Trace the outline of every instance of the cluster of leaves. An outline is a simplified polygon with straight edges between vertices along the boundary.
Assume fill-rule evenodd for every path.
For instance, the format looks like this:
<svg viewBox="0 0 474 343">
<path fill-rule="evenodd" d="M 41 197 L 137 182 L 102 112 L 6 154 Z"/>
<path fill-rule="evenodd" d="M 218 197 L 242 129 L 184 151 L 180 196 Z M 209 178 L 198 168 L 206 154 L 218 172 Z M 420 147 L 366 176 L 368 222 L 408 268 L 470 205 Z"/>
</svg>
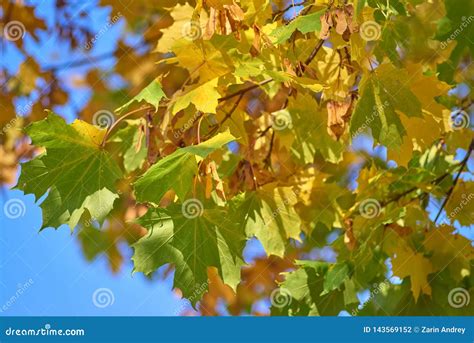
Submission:
<svg viewBox="0 0 474 343">
<path fill-rule="evenodd" d="M 471 241 L 456 233 L 455 225 L 471 225 L 474 212 L 474 185 L 466 174 L 474 144 L 468 114 L 473 102 L 458 93 L 459 86 L 470 87 L 472 47 L 468 37 L 472 30 L 465 22 L 466 6 L 455 0 L 425 2 L 416 0 L 305 1 L 298 5 L 281 1 L 259 0 L 172 1 L 160 10 L 168 17 L 156 45 L 158 76 L 115 111 L 119 119 L 109 128 L 100 128 L 80 119 L 69 125 L 54 112 L 25 128 L 34 145 L 44 151 L 23 165 L 17 188 L 42 198 L 43 228 L 67 225 L 74 230 L 78 225 L 86 248 L 90 239 L 97 236 L 108 255 L 118 255 L 110 247 L 111 237 L 101 237 L 99 229 L 88 227 L 114 221 L 118 213 L 134 207 L 135 226 L 148 230 L 134 245 L 134 270 L 150 275 L 168 263 L 175 267 L 174 285 L 195 305 L 207 291 L 203 304 L 215 304 L 220 297 L 231 303 L 232 312 L 252 311 L 252 302 L 267 296 L 277 285 L 289 298 L 283 305 L 273 300 L 272 314 L 292 315 L 333 315 L 344 309 L 361 314 L 465 314 L 472 310 L 472 304 L 459 308 L 450 305 L 449 290 L 459 287 L 472 293 L 474 252 Z M 281 262 L 268 274 L 258 261 L 248 267 L 242 254 L 247 242 L 255 236 L 268 256 Z M 355 142 L 365 140 L 388 150 L 385 158 L 353 148 Z M 357 293 L 385 284 L 361 310 Z M 442 227 L 436 226 L 428 211 L 441 202 L 435 213 L 448 212 Z M 323 248 L 337 256 L 313 256 Z M 260 277 L 265 286 L 258 290 L 251 284 Z M 464 149 L 462 161 L 456 160 L 457 149 Z M 102 251 L 88 249 L 91 258 Z M 401 278 L 401 283 L 392 282 L 391 275 Z M 367 28 L 378 31 L 374 40 Z M 457 125 L 461 114 L 464 125 Z"/>
</svg>

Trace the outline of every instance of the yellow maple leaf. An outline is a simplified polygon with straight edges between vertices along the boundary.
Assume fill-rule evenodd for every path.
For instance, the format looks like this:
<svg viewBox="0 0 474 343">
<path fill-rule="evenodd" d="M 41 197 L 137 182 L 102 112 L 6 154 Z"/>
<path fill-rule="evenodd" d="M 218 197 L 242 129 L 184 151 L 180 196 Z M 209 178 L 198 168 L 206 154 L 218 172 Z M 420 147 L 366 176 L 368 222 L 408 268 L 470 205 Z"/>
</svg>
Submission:
<svg viewBox="0 0 474 343">
<path fill-rule="evenodd" d="M 218 78 L 216 78 L 203 84 L 199 84 L 185 89 L 183 93 L 178 92 L 175 96 L 176 99 L 173 108 L 172 113 L 175 114 L 181 110 L 186 109 L 191 103 L 195 106 L 197 110 L 206 113 L 216 113 L 216 108 L 218 104 L 218 99 L 220 95 L 216 88 L 218 82 Z"/>
<path fill-rule="evenodd" d="M 428 275 L 435 271 L 430 261 L 420 253 L 415 252 L 410 248 L 405 246 L 398 250 L 396 250 L 396 257 L 392 259 L 393 273 L 394 275 L 402 278 L 410 277 L 411 284 L 411 288 L 415 301 L 417 301 L 421 292 L 431 296 L 431 287 L 428 280 Z"/>
<path fill-rule="evenodd" d="M 453 234 L 454 228 L 444 225 L 438 229 L 431 230 L 426 236 L 424 243 L 424 247 L 433 254 L 430 260 L 438 271 L 448 268 L 453 278 L 460 281 L 463 277 L 463 269 L 469 269 L 470 260 L 474 259 L 474 249 L 472 246 L 471 241 L 464 237 L 457 234 Z"/>
<path fill-rule="evenodd" d="M 75 120 L 71 125 L 74 129 L 82 135 L 87 141 L 89 143 L 94 146 L 99 146 L 101 145 L 106 132 L 106 130 L 90 124 L 84 121 L 80 120 Z"/>
</svg>

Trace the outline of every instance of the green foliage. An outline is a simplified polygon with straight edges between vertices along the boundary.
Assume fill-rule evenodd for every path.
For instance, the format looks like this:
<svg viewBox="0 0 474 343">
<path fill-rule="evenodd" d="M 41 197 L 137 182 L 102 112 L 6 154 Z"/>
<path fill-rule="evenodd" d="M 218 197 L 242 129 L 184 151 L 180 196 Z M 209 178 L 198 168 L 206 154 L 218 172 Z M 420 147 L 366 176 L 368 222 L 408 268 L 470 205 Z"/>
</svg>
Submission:
<svg viewBox="0 0 474 343">
<path fill-rule="evenodd" d="M 237 222 L 226 219 L 226 211 L 221 208 L 196 208 L 194 213 L 192 206 L 202 206 L 197 200 L 193 199 L 196 203 L 185 202 L 181 204 L 172 205 L 165 209 L 150 209 L 145 216 L 140 218 L 139 223 L 150 230 L 150 235 L 143 238 L 134 245 L 135 253 L 133 258 L 135 265 L 135 270 L 149 274 L 153 272 L 159 267 L 168 263 L 172 263 L 176 265 L 175 286 L 182 290 L 185 297 L 190 297 L 202 284 L 208 286 L 207 267 L 216 267 L 222 280 L 235 290 L 237 285 L 240 281 L 240 270 L 243 264 L 242 252 L 244 247 L 246 238 L 242 226 Z M 194 298 L 194 302 L 200 299 Z"/>
<path fill-rule="evenodd" d="M 119 197 L 115 192 L 115 181 L 121 178 L 123 173 L 111 155 L 100 147 L 104 132 L 89 124 L 81 121 L 76 121 L 70 126 L 60 117 L 50 112 L 48 118 L 32 124 L 25 129 L 35 145 L 47 149 L 44 153 L 32 160 L 22 164 L 22 172 L 16 187 L 27 193 L 34 194 L 37 200 L 48 192 L 48 195 L 41 205 L 43 212 L 43 222 L 42 229 L 46 227 L 58 227 L 63 224 L 67 224 L 73 229 L 85 211 L 98 220 L 103 221 L 112 208 L 115 200 Z"/>
<path fill-rule="evenodd" d="M 35 147 L 45 150 L 23 165 L 17 188 L 43 200 L 43 228 L 68 224 L 70 228 L 81 227 L 82 243 L 87 246 L 86 229 L 98 244 L 99 249 L 85 249 L 90 260 L 107 248 L 110 238 L 83 224 L 91 220 L 101 223 L 115 210 L 146 233 L 132 245 L 134 270 L 152 277 L 160 267 L 170 264 L 175 267 L 174 284 L 193 304 L 202 301 L 237 298 L 232 305 L 237 313 L 249 312 L 259 296 L 271 298 L 275 289 L 288 299 L 283 305 L 272 301 L 272 315 L 336 315 L 343 309 L 354 315 L 467 314 L 474 301 L 461 308 L 450 304 L 451 290 L 460 288 L 472 295 L 472 242 L 457 233 L 458 225 L 473 225 L 474 207 L 472 168 L 468 162 L 474 146 L 471 120 L 472 100 L 458 89 L 472 87 L 472 23 L 465 26 L 473 7 L 458 0 L 434 1 L 308 1 L 296 17 L 289 19 L 275 8 L 284 9 L 288 4 L 279 1 L 243 0 L 175 3 L 159 10 L 167 13 L 167 22 L 160 23 L 156 51 L 153 78 L 137 95 L 116 110 L 119 119 L 106 130 L 78 120 L 70 125 L 53 113 L 25 128 Z M 273 273 L 269 282 L 257 262 L 244 263 L 242 253 L 248 241 L 254 237 L 260 242 L 269 261 L 273 258 L 290 264 Z M 387 148 L 387 156 L 353 148 L 351 144 L 361 139 L 379 149 Z M 357 293 L 368 290 L 371 296 L 367 304 L 360 304 Z M 455 159 L 461 148 L 468 155 L 460 161 Z M 401 278 L 401 284 L 392 283 L 391 275 Z M 434 222 L 429 210 L 439 215 Z"/>
<path fill-rule="evenodd" d="M 198 162 L 214 151 L 235 139 L 230 133 L 226 132 L 217 135 L 211 139 L 197 145 L 179 149 L 165 158 L 159 161 L 137 180 L 134 186 L 138 201 L 158 204 L 166 192 L 172 189 L 181 200 L 185 200 L 186 195 L 191 191 L 193 178 L 198 169 Z"/>
<path fill-rule="evenodd" d="M 121 112 L 126 109 L 135 102 L 139 103 L 143 101 L 154 106 L 156 111 L 158 110 L 158 107 L 161 100 L 166 97 L 165 93 L 163 91 L 159 82 L 157 81 L 153 81 L 142 90 L 134 97 L 129 101 L 120 107 L 116 109 L 116 112 Z"/>
</svg>

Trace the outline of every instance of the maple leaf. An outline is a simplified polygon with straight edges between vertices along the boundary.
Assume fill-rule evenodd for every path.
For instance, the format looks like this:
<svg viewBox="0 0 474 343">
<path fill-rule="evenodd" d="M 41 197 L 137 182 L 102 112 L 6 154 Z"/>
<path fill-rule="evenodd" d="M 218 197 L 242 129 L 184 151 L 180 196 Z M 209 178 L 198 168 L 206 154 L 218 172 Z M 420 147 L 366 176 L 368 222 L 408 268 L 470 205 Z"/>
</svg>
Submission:
<svg viewBox="0 0 474 343">
<path fill-rule="evenodd" d="M 41 205 L 43 212 L 43 223 L 41 229 L 51 226 L 56 228 L 63 224 L 68 224 L 72 230 L 77 224 L 86 209 L 93 217 L 101 222 L 110 211 L 118 195 L 114 193 L 116 180 L 122 177 L 121 170 L 109 154 L 100 146 L 105 131 L 77 119 L 72 125 L 67 125 L 65 120 L 51 112 L 46 119 L 32 124 L 25 129 L 27 133 L 31 138 L 34 145 L 44 147 L 47 151 L 30 161 L 22 164 L 22 170 L 16 188 L 35 195 L 36 201 L 48 192 L 48 195 Z"/>
<path fill-rule="evenodd" d="M 350 269 L 348 263 L 342 262 L 344 263 L 338 263 L 334 265 L 330 268 L 326 274 L 323 286 L 324 288 L 321 294 L 322 295 L 326 294 L 334 290 L 339 288 L 344 282 L 347 278 L 350 273 Z"/>
<path fill-rule="evenodd" d="M 202 297 L 204 291 L 195 292 L 203 286 L 201 290 L 208 289 L 208 267 L 216 267 L 222 280 L 235 290 L 240 280 L 240 269 L 244 264 L 242 253 L 246 238 L 243 227 L 233 220 L 228 220 L 226 210 L 216 207 L 207 207 L 207 203 L 193 215 L 189 215 L 186 203 L 180 204 L 174 204 L 165 209 L 151 209 L 142 217 L 138 220 L 139 224 L 149 229 L 150 233 L 133 245 L 134 251 L 133 259 L 135 271 L 150 274 L 164 264 L 173 263 L 176 267 L 174 286 L 182 290 L 183 294 L 194 304 Z"/>
<path fill-rule="evenodd" d="M 464 237 L 458 234 L 453 234 L 453 228 L 446 225 L 444 225 L 440 228 L 431 230 L 426 236 L 423 244 L 425 248 L 433 254 L 433 255 L 430 259 L 435 269 L 440 270 L 449 269 L 453 278 L 459 280 L 463 278 L 463 270 L 470 270 L 470 261 L 474 259 L 474 248 L 471 241 Z"/>
<path fill-rule="evenodd" d="M 173 115 L 183 109 L 185 109 L 191 104 L 195 105 L 196 110 L 200 111 L 204 113 L 215 113 L 218 103 L 218 99 L 220 95 L 216 88 L 218 80 L 217 78 L 203 84 L 189 87 L 191 89 L 185 89 L 182 94 L 178 92 L 176 96 L 176 100 L 173 107 Z"/>
<path fill-rule="evenodd" d="M 474 54 L 474 48 L 472 42 L 472 38 L 474 35 L 474 28 L 470 22 L 472 18 L 469 14 L 474 13 L 474 4 L 470 2 L 463 3 L 455 0 L 445 0 L 446 16 L 438 22 L 438 30 L 436 39 L 440 40 L 445 45 L 455 39 L 457 43 L 456 46 L 451 53 L 450 60 L 441 64 L 438 68 L 440 75 L 440 79 L 447 82 L 452 83 L 454 75 L 454 70 L 453 65 L 457 65 L 462 57 L 465 50 L 469 50 L 470 54 Z"/>
<path fill-rule="evenodd" d="M 126 172 L 130 173 L 142 167 L 146 159 L 148 150 L 146 144 L 146 140 L 143 123 L 139 120 L 130 120 L 125 127 L 117 131 L 108 141 L 119 144 L 119 153 L 123 158 L 123 165 Z"/>
<path fill-rule="evenodd" d="M 229 132 L 224 132 L 200 144 L 179 149 L 159 161 L 155 164 L 135 182 L 134 187 L 135 193 L 138 201 L 158 204 L 165 193 L 172 188 L 180 199 L 184 200 L 187 193 L 191 190 L 193 177 L 197 174 L 198 162 L 201 159 L 206 158 L 209 154 L 235 139 Z"/>
<path fill-rule="evenodd" d="M 431 287 L 428 280 L 428 275 L 436 271 L 435 270 L 430 261 L 421 254 L 408 249 L 399 249 L 395 251 L 396 256 L 392 259 L 393 274 L 401 278 L 410 277 L 411 287 L 415 302 L 418 300 L 420 293 L 431 295 Z"/>
<path fill-rule="evenodd" d="M 167 53 L 174 50 L 175 46 L 174 45 L 181 40 L 185 41 L 185 34 L 188 30 L 193 33 L 191 38 L 200 38 L 201 33 L 205 28 L 204 20 L 202 26 L 200 21 L 192 21 L 194 8 L 187 3 L 184 5 L 178 4 L 171 9 L 170 14 L 173 19 L 172 25 L 162 30 L 163 35 L 158 42 L 156 50 L 163 53 Z"/>
<path fill-rule="evenodd" d="M 296 101 L 290 103 L 288 108 L 291 118 L 291 122 L 293 127 L 292 131 L 294 134 L 293 151 L 297 158 L 309 163 L 313 163 L 315 154 L 320 153 L 326 161 L 335 163 L 341 160 L 343 149 L 342 143 L 334 140 L 329 134 L 322 134 L 321 130 L 325 131 L 328 124 L 328 120 L 327 116 L 321 109 L 314 98 L 308 94 L 298 95 Z"/>
<path fill-rule="evenodd" d="M 295 194 L 290 187 L 276 187 L 272 184 L 268 184 L 253 192 L 246 193 L 234 198 L 232 202 L 236 209 L 239 218 L 243 218 L 244 225 L 247 235 L 257 237 L 262 244 L 265 250 L 268 255 L 272 254 L 280 257 L 284 255 L 289 238 L 299 240 L 300 228 L 301 222 L 298 215 L 294 209 L 294 206 L 297 201 Z"/>
<path fill-rule="evenodd" d="M 119 113 L 128 108 L 132 103 L 136 102 L 140 103 L 140 102 L 144 101 L 154 106 L 157 112 L 159 104 L 161 100 L 166 97 L 166 96 L 161 87 L 160 83 L 156 80 L 154 80 L 129 101 L 114 111 Z"/>
<path fill-rule="evenodd" d="M 457 221 L 462 225 L 471 225 L 474 221 L 474 182 L 460 182 L 454 189 L 452 195 L 448 201 L 446 205 L 446 211 L 449 218 L 452 222 Z"/>
<path fill-rule="evenodd" d="M 274 38 L 273 43 L 276 44 L 280 44 L 284 42 L 290 38 L 293 33 L 297 30 L 304 34 L 311 32 L 317 32 L 321 30 L 321 24 L 320 17 L 325 13 L 325 9 L 303 16 L 299 16 L 295 19 L 291 21 L 288 25 L 281 26 L 276 29 L 269 35 Z"/>
<path fill-rule="evenodd" d="M 280 285 L 281 295 L 283 295 L 282 304 L 279 303 L 278 294 L 276 293 L 273 300 L 272 314 L 277 315 L 333 315 L 337 314 L 335 309 L 344 306 L 343 300 L 341 292 L 335 290 L 331 292 L 323 292 L 326 288 L 339 283 L 336 278 L 340 279 L 337 273 L 333 273 L 328 277 L 329 263 L 320 261 L 298 260 L 295 262 L 298 268 L 293 272 L 283 273 L 285 280 Z M 326 277 L 328 281 L 324 281 Z"/>
<path fill-rule="evenodd" d="M 382 65 L 377 68 L 376 71 L 364 76 L 361 82 L 361 95 L 359 100 L 356 105 L 350 124 L 350 131 L 352 136 L 365 132 L 370 128 L 372 135 L 377 141 L 389 147 L 399 147 L 402 143 L 402 138 L 406 133 L 397 111 L 401 112 L 410 117 L 414 116 L 417 117 L 421 116 L 421 106 L 418 100 L 414 94 L 400 82 L 400 75 L 397 75 L 397 71 L 390 65 Z"/>
</svg>

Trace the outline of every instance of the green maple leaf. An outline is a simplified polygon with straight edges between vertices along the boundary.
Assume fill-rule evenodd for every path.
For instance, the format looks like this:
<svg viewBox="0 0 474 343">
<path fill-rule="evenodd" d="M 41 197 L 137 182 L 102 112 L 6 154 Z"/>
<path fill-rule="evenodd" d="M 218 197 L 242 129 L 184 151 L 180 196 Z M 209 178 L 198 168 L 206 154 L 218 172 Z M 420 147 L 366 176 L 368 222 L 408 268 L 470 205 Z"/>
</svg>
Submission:
<svg viewBox="0 0 474 343">
<path fill-rule="evenodd" d="M 320 18 L 324 13 L 325 9 L 303 16 L 300 16 L 293 20 L 287 25 L 281 26 L 277 28 L 269 35 L 274 38 L 273 44 L 280 44 L 284 42 L 290 38 L 293 33 L 297 30 L 304 34 L 311 32 L 316 32 L 320 31 L 321 27 L 321 23 Z"/>
<path fill-rule="evenodd" d="M 28 194 L 34 194 L 37 200 L 47 193 L 49 194 L 41 205 L 43 212 L 43 223 L 41 229 L 52 226 L 56 228 L 63 224 L 68 224 L 72 229 L 76 226 L 85 210 L 89 211 L 90 215 L 101 222 L 112 208 L 114 200 L 119 197 L 114 193 L 116 180 L 122 177 L 122 172 L 109 153 L 100 146 L 105 131 L 79 120 L 75 121 L 72 125 L 67 125 L 65 120 L 51 112 L 46 119 L 32 124 L 25 129 L 35 146 L 44 147 L 47 151 L 32 160 L 22 164 L 22 170 L 16 188 L 22 190 Z"/>
<path fill-rule="evenodd" d="M 461 225 L 470 226 L 474 221 L 474 182 L 460 182 L 454 189 L 452 195 L 446 204 L 446 213 L 449 219 L 453 222 L 458 221 Z"/>
<path fill-rule="evenodd" d="M 123 158 L 123 163 L 125 170 L 129 173 L 141 168 L 147 156 L 146 136 L 139 129 L 140 120 L 127 120 L 127 126 L 119 130 L 110 138 L 110 142 L 119 143 L 120 153 Z"/>
<path fill-rule="evenodd" d="M 399 147 L 403 141 L 403 136 L 407 134 L 399 117 L 399 113 L 403 113 L 408 116 L 412 116 L 421 117 L 421 104 L 413 93 L 401 83 L 404 77 L 402 72 L 398 71 L 389 64 L 377 67 L 376 71 L 364 76 L 361 82 L 360 89 L 361 96 L 358 101 L 350 123 L 350 132 L 353 137 L 361 133 L 366 132 L 369 127 L 372 135 L 376 141 L 389 147 Z"/>
<path fill-rule="evenodd" d="M 438 21 L 438 30 L 436 39 L 442 42 L 441 47 L 443 49 L 450 44 L 451 41 L 455 40 L 457 44 L 451 53 L 449 60 L 439 65 L 438 68 L 440 75 L 439 79 L 449 83 L 453 83 L 456 68 L 461 61 L 466 52 L 474 55 L 474 46 L 473 42 L 474 32 L 474 26 L 472 23 L 472 15 L 474 12 L 474 3 L 471 1 L 445 0 L 446 16 Z"/>
<path fill-rule="evenodd" d="M 285 279 L 280 285 L 280 289 L 285 291 L 281 292 L 288 298 L 281 302 L 286 306 L 280 306 L 275 300 L 276 306 L 272 306 L 272 314 L 277 315 L 303 315 L 307 316 L 316 315 L 336 315 L 344 305 L 344 298 L 342 292 L 334 291 L 327 294 L 323 294 L 324 286 L 323 287 L 325 276 L 327 275 L 330 264 L 326 262 L 316 261 L 301 261 L 297 260 L 296 264 L 298 268 L 295 271 L 284 273 Z"/>
<path fill-rule="evenodd" d="M 311 293 L 311 289 L 313 286 L 313 277 L 321 277 L 327 273 L 328 268 L 329 264 L 325 262 L 313 261 L 295 261 L 299 268 L 292 272 L 284 273 L 285 277 L 285 281 L 280 286 L 289 290 L 292 295 L 292 297 L 298 301 L 301 301 Z M 317 282 L 322 282 L 322 279 Z"/>
<path fill-rule="evenodd" d="M 243 228 L 236 221 L 227 219 L 227 214 L 224 209 L 215 207 L 205 208 L 197 199 L 190 199 L 191 203 L 174 204 L 165 209 L 151 209 L 142 217 L 137 222 L 150 230 L 149 234 L 134 244 L 134 254 L 132 258 L 134 262 L 134 270 L 148 275 L 155 271 L 164 264 L 173 263 L 176 268 L 174 286 L 182 290 L 183 294 L 194 304 L 202 297 L 204 290 L 208 288 L 208 280 L 207 271 L 208 267 L 216 267 L 222 280 L 235 290 L 237 285 L 240 281 L 240 268 L 244 264 L 242 253 L 246 239 Z M 193 211 L 192 206 L 196 206 Z"/>
<path fill-rule="evenodd" d="M 144 101 L 154 106 L 157 112 L 159 104 L 162 99 L 167 97 L 161 87 L 160 83 L 156 80 L 154 80 L 134 97 L 129 101 L 120 107 L 115 110 L 115 112 L 121 112 L 130 106 L 133 102 L 140 102 Z"/>
<path fill-rule="evenodd" d="M 328 271 L 325 276 L 324 284 L 323 285 L 324 289 L 321 295 L 324 295 L 334 290 L 339 288 L 341 284 L 345 281 L 349 274 L 350 270 L 349 265 L 344 262 L 342 263 L 338 263 L 332 266 Z"/>
<path fill-rule="evenodd" d="M 326 133 L 327 121 L 327 112 L 320 110 L 320 106 L 312 95 L 308 94 L 298 93 L 295 101 L 290 102 L 288 106 L 292 125 L 291 132 L 294 139 L 291 149 L 293 154 L 301 161 L 305 163 L 313 163 L 316 154 L 321 154 L 326 161 L 336 163 L 342 159 L 342 154 L 344 150 L 344 145 L 340 142 L 333 139 Z M 285 134 L 284 130 L 276 132 L 279 135 Z"/>
<path fill-rule="evenodd" d="M 138 179 L 134 185 L 135 193 L 138 201 L 158 204 L 165 193 L 171 189 L 175 191 L 178 197 L 183 200 L 192 187 L 193 178 L 197 172 L 198 165 L 198 161 L 208 156 L 209 154 L 235 139 L 229 132 L 224 132 L 200 144 L 179 149 L 156 163 L 144 174 Z"/>
<path fill-rule="evenodd" d="M 244 223 L 245 229 L 248 236 L 254 236 L 259 239 L 268 255 L 284 256 L 288 239 L 291 238 L 299 240 L 301 222 L 299 217 L 294 208 L 296 201 L 296 197 L 290 187 L 277 187 L 273 184 L 267 184 L 255 192 L 251 192 L 240 195 L 234 198 L 232 202 L 236 209 L 235 213 L 244 218 Z"/>
</svg>

